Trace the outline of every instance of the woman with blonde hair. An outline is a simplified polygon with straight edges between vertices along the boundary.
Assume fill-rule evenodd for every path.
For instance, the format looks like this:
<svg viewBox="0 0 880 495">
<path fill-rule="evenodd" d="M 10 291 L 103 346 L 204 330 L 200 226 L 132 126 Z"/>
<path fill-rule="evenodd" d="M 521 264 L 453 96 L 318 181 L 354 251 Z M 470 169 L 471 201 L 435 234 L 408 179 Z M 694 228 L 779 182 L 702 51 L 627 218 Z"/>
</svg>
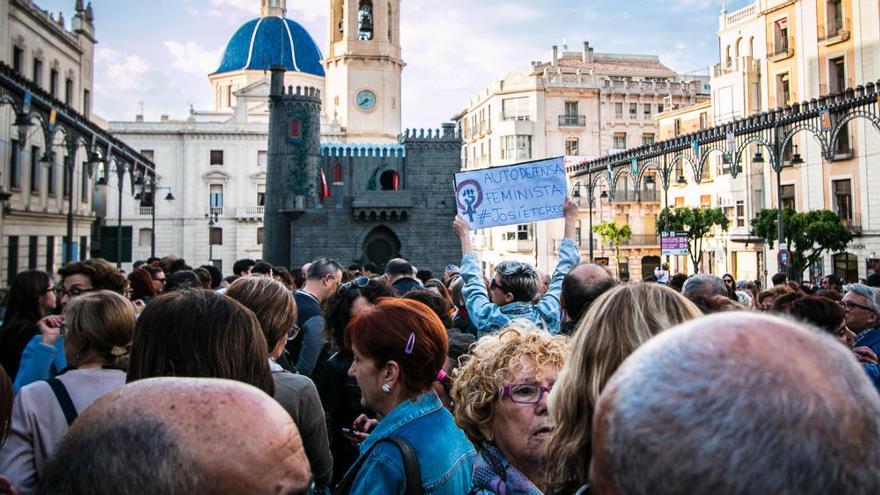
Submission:
<svg viewBox="0 0 880 495">
<path fill-rule="evenodd" d="M 655 335 L 674 326 L 701 316 L 699 308 L 679 293 L 660 284 L 630 284 L 617 287 L 600 296 L 583 317 L 568 347 L 566 361 L 549 401 L 550 414 L 557 425 L 548 445 L 548 484 L 558 493 L 572 493 L 588 482 L 588 472 L 591 456 L 592 417 L 597 400 L 605 385 L 622 362 L 640 346 Z"/>
<path fill-rule="evenodd" d="M 64 349 L 68 365 L 73 369 L 48 380 L 33 382 L 21 389 L 15 399 L 13 410 L 13 426 L 8 441 L 0 451 L 0 470 L 22 494 L 31 493 L 35 488 L 40 475 L 61 439 L 77 416 L 102 395 L 124 385 L 130 345 L 135 325 L 135 309 L 132 303 L 118 293 L 102 290 L 81 295 L 66 304 L 63 321 L 58 328 L 40 328 L 42 332 L 59 332 L 64 338 Z M 41 320 L 39 324 L 45 327 L 49 324 Z"/>
<path fill-rule="evenodd" d="M 464 363 L 455 371 L 451 395 L 453 400 L 456 423 L 477 447 L 478 453 L 473 472 L 470 494 L 537 494 L 543 491 L 546 477 L 547 443 L 553 428 L 553 422 L 548 413 L 547 398 L 563 365 L 567 338 L 540 330 L 527 320 L 514 320 L 510 325 L 496 334 L 486 335 L 474 344 L 468 356 L 460 360 Z"/>
</svg>

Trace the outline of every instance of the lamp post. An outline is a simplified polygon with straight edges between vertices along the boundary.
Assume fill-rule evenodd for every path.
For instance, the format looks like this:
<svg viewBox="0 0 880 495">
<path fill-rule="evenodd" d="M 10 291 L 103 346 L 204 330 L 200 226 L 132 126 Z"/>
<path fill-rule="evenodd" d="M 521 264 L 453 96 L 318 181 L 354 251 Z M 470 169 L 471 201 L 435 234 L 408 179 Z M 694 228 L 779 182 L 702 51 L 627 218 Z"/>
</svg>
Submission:
<svg viewBox="0 0 880 495">
<path fill-rule="evenodd" d="M 588 186 L 587 190 L 588 196 L 588 207 L 589 211 L 588 228 L 588 241 L 589 245 L 588 250 L 590 263 L 593 263 L 594 259 L 593 232 L 593 192 L 592 171 L 592 167 L 588 167 Z"/>
<path fill-rule="evenodd" d="M 156 256 L 156 195 L 159 190 L 168 190 L 168 194 L 165 196 L 165 200 L 169 202 L 175 200 L 170 187 L 167 186 L 157 187 L 155 179 L 151 184 L 151 200 L 152 204 L 151 215 L 151 258 Z"/>
<path fill-rule="evenodd" d="M 213 231 L 214 226 L 219 223 L 219 215 L 217 211 L 213 208 L 211 208 L 209 213 L 204 216 L 209 219 L 208 223 L 209 229 L 209 263 L 213 266 L 213 245 L 214 245 L 212 237 Z"/>
</svg>

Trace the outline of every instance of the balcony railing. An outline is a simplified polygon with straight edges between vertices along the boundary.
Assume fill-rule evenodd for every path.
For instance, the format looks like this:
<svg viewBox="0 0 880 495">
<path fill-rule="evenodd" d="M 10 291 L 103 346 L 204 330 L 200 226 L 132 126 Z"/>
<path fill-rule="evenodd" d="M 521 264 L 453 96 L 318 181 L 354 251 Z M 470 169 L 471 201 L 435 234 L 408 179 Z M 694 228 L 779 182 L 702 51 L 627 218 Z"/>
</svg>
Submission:
<svg viewBox="0 0 880 495">
<path fill-rule="evenodd" d="M 637 201 L 648 202 L 659 202 L 659 192 L 655 189 L 643 189 L 637 195 L 637 191 L 631 190 L 619 190 L 615 191 L 613 201 L 616 202 L 633 202 Z"/>
<path fill-rule="evenodd" d="M 505 121 L 530 121 L 531 117 L 528 115 L 503 115 L 502 120 Z"/>
<path fill-rule="evenodd" d="M 153 212 L 153 207 L 149 206 L 140 206 L 139 209 L 139 215 L 144 216 L 152 216 Z"/>
<path fill-rule="evenodd" d="M 842 18 L 839 23 L 832 21 L 827 25 L 822 25 L 818 26 L 818 40 L 833 43 L 848 41 L 851 35 L 850 25 L 851 27 L 850 18 Z"/>
<path fill-rule="evenodd" d="M 586 125 L 585 115 L 576 115 L 564 114 L 558 116 L 558 122 L 560 127 L 585 127 Z"/>
<path fill-rule="evenodd" d="M 841 224 L 850 231 L 853 235 L 860 235 L 862 232 L 862 227 L 859 214 L 854 214 L 851 219 L 841 218 Z"/>
<path fill-rule="evenodd" d="M 660 242 L 659 238 L 656 234 L 654 235 L 633 235 L 628 239 L 622 242 L 620 246 L 626 246 L 630 247 L 639 246 L 659 246 Z"/>
<path fill-rule="evenodd" d="M 206 212 L 210 215 L 224 216 L 224 207 L 209 207 L 208 212 Z"/>
<path fill-rule="evenodd" d="M 238 207 L 236 210 L 236 218 L 241 219 L 262 219 L 264 214 L 264 206 L 247 206 L 243 207 Z"/>
</svg>

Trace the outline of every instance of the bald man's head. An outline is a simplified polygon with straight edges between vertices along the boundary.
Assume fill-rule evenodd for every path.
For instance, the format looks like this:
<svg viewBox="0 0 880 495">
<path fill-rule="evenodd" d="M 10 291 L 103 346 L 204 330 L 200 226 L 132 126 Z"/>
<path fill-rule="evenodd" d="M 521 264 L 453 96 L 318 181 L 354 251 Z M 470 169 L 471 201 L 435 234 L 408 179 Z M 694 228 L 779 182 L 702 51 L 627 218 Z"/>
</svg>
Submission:
<svg viewBox="0 0 880 495">
<path fill-rule="evenodd" d="M 777 318 L 743 313 L 724 313 L 684 323 L 650 340 L 625 361 L 602 392 L 594 418 L 592 480 L 601 494 L 643 493 L 662 494 L 831 493 L 874 494 L 880 482 L 880 398 L 853 355 L 829 337 Z"/>
<path fill-rule="evenodd" d="M 583 263 L 570 270 L 563 280 L 561 295 L 561 303 L 563 308 L 570 320 L 577 322 L 595 300 L 615 285 L 616 282 L 611 273 L 605 266 L 589 263 Z"/>
<path fill-rule="evenodd" d="M 307 494 L 310 483 L 310 469 L 297 428 L 288 414 L 269 396 L 254 387 L 230 380 L 186 378 L 154 378 L 134 382 L 99 399 L 78 419 L 64 439 L 41 481 L 39 493 L 52 494 L 90 493 L 99 495 L 148 493 L 193 494 Z"/>
</svg>

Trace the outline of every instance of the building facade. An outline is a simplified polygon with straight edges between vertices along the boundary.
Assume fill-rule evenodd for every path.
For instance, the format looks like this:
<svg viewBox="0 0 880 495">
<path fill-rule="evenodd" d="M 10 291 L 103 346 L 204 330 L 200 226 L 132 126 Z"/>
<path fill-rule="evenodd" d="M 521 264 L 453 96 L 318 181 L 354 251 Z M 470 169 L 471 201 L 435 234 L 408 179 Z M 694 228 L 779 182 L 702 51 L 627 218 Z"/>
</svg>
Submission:
<svg viewBox="0 0 880 495">
<path fill-rule="evenodd" d="M 716 273 L 730 272 L 739 279 L 762 279 L 778 271 L 776 251 L 751 235 L 750 221 L 763 208 L 776 208 L 778 201 L 799 211 L 826 209 L 836 212 L 842 223 L 855 235 L 845 252 L 827 254 L 803 276 L 814 279 L 826 274 L 837 274 L 849 282 L 865 277 L 880 259 L 880 215 L 872 215 L 874 198 L 870 192 L 880 186 L 869 165 L 880 149 L 880 136 L 869 122 L 857 118 L 849 122 L 838 138 L 830 160 L 823 158 L 820 146 L 807 130 L 796 135 L 784 156 L 780 182 L 769 165 L 752 160 L 757 149 L 753 147 L 744 152 L 742 173 L 734 179 L 719 156 L 713 160 L 714 178 L 697 184 L 689 177 L 686 185 L 676 185 L 670 190 L 671 204 L 699 205 L 708 204 L 724 208 L 732 224 L 728 232 L 718 232 L 706 246 L 707 258 L 701 271 Z M 719 21 L 719 62 L 712 72 L 712 121 L 717 125 L 748 115 L 835 93 L 880 78 L 880 16 L 877 3 L 858 0 L 760 0 L 734 12 L 722 12 Z M 662 136 L 676 135 L 676 119 L 671 115 L 659 115 Z"/>
<path fill-rule="evenodd" d="M 680 75 L 663 65 L 656 56 L 598 53 L 585 41 L 581 51 L 573 52 L 553 47 L 550 61 L 532 63 L 529 71 L 515 71 L 475 96 L 456 119 L 463 137 L 462 160 L 465 170 L 511 164 L 527 160 L 565 155 L 569 162 L 594 158 L 658 140 L 658 126 L 653 117 L 659 113 L 705 100 L 708 96 L 708 77 Z M 607 246 L 602 246 L 589 229 L 591 217 L 593 226 L 607 220 L 630 225 L 634 235 L 621 248 L 621 266 L 614 267 L 625 278 L 640 278 L 659 264 L 659 242 L 656 229 L 656 217 L 660 210 L 659 183 L 651 174 L 640 191 L 634 191 L 631 181 L 618 181 L 611 202 L 607 182 L 603 195 L 596 193 L 591 209 L 584 187 L 576 181 L 570 185 L 572 198 L 580 204 L 580 221 L 577 231 L 583 259 L 588 259 L 591 236 L 597 261 L 616 265 L 613 251 Z M 474 238 L 487 274 L 502 260 L 512 259 L 534 263 L 543 270 L 552 270 L 557 259 L 555 254 L 563 232 L 562 220 L 482 230 Z"/>
<path fill-rule="evenodd" d="M 92 247 L 90 242 L 96 218 L 93 208 L 95 200 L 94 179 L 85 163 L 87 158 L 84 149 L 71 145 L 64 133 L 53 133 L 50 143 L 39 122 L 32 120 L 26 132 L 20 133 L 12 105 L 0 105 L 0 199 L 0 256 L 5 261 L 0 268 L 0 286 L 6 285 L 12 275 L 23 269 L 40 269 L 53 273 L 63 260 L 68 208 L 72 210 L 74 219 L 73 232 L 76 258 L 87 258 Z M 0 61 L 74 111 L 91 119 L 95 34 L 94 17 L 91 4 L 84 6 L 81 0 L 76 1 L 73 15 L 66 21 L 62 13 L 49 13 L 30 0 L 0 0 Z M 74 171 L 72 180 L 64 171 L 64 164 L 71 149 L 76 150 L 73 157 Z"/>
</svg>

